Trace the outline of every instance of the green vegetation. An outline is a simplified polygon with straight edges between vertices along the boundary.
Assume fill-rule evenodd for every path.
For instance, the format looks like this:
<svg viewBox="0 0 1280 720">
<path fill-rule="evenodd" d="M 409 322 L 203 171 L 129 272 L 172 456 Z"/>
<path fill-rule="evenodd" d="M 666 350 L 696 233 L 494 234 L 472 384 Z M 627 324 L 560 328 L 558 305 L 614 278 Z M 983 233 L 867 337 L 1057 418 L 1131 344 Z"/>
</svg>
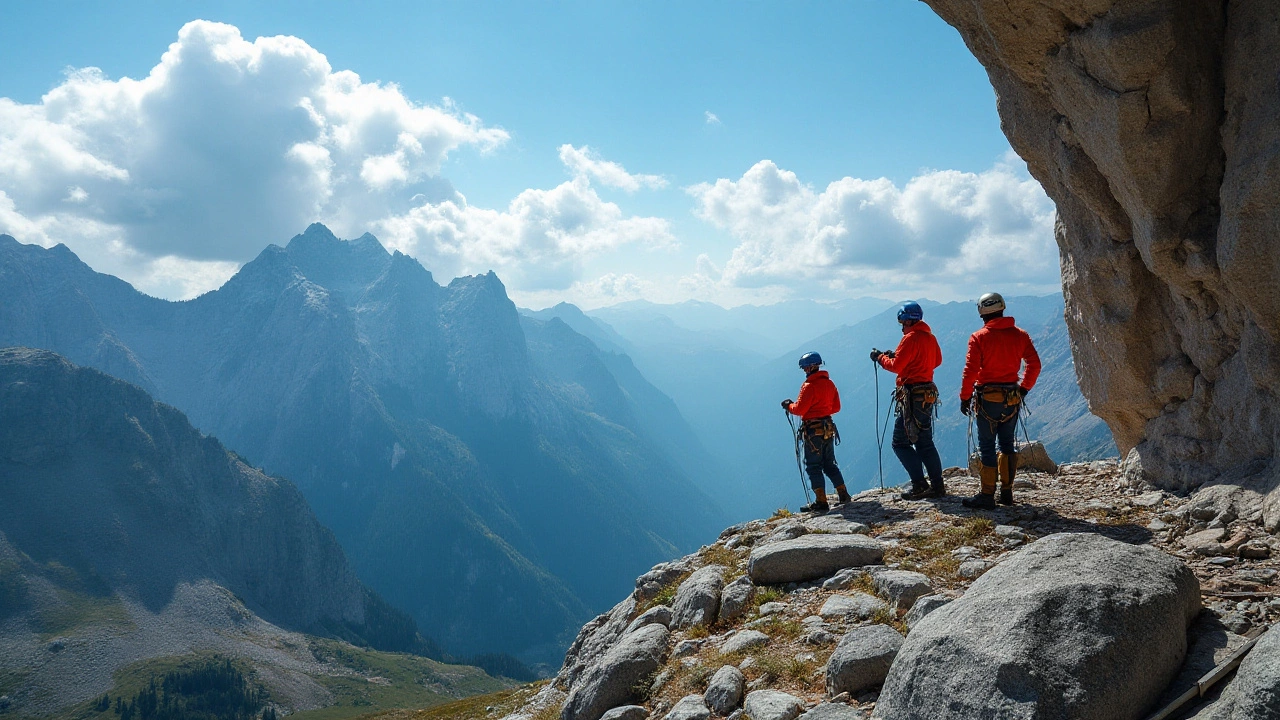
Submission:
<svg viewBox="0 0 1280 720">
<path fill-rule="evenodd" d="M 277 720 L 274 708 L 266 708 L 267 692 L 262 688 L 251 684 L 240 669 L 229 660 L 214 657 L 192 666 L 169 671 L 158 681 L 154 677 L 147 686 L 129 698 L 117 696 L 113 705 L 108 694 L 103 696 L 92 705 L 96 711 L 103 712 L 111 708 L 120 720 L 258 720 Z"/>
<path fill-rule="evenodd" d="M 684 573 L 666 585 L 652 599 L 640 604 L 638 610 L 641 612 L 660 605 L 669 605 L 673 602 L 680 583 L 681 583 L 693 573 Z"/>
<path fill-rule="evenodd" d="M 902 550 L 890 550 L 885 557 L 885 562 L 900 562 L 903 569 L 920 571 L 932 577 L 950 581 L 958 580 L 959 561 L 949 553 L 953 550 L 967 545 L 986 550 L 998 549 L 999 543 L 993 533 L 994 523 L 991 519 L 982 517 L 952 518 L 952 524 L 936 532 L 914 534 L 903 542 L 912 549 L 909 553 Z"/>
<path fill-rule="evenodd" d="M 785 593 L 782 588 L 775 586 L 759 586 L 754 597 L 754 603 L 757 608 L 766 603 L 780 600 L 784 597 Z"/>
<path fill-rule="evenodd" d="M 505 716 L 525 704 L 547 681 L 540 682 L 458 700 L 426 709 L 400 709 L 381 712 L 367 716 L 371 720 L 488 720 Z"/>
</svg>

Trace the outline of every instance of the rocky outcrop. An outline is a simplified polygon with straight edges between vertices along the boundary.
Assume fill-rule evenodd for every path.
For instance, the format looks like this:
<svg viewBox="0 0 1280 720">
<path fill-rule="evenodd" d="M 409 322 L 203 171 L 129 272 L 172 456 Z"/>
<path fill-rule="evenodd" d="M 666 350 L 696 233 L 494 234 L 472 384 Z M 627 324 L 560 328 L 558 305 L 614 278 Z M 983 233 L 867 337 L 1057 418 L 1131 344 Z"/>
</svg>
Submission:
<svg viewBox="0 0 1280 720">
<path fill-rule="evenodd" d="M 561 712 L 561 720 L 598 720 L 607 711 L 615 707 L 633 703 L 644 698 L 638 688 L 642 682 L 660 668 L 667 654 L 668 629 L 658 624 L 650 624 L 623 638 L 586 669 L 577 680 L 567 697 Z"/>
<path fill-rule="evenodd" d="M 1132 450 L 1142 478 L 1161 487 L 1183 490 L 1220 479 L 1268 493 L 1280 482 L 1275 456 L 1280 424 L 1280 258 L 1275 239 L 1280 223 L 1280 89 L 1275 70 L 1280 64 L 1280 19 L 1271 0 L 1214 2 L 1089 0 L 924 0 L 956 29 L 985 68 L 997 94 L 1002 126 L 1011 143 L 1058 206 L 1056 236 L 1060 248 L 1068 327 L 1081 388 L 1093 412 L 1107 421 L 1123 456 Z M 1269 527 L 1280 525 L 1280 500 L 1266 503 Z"/>
<path fill-rule="evenodd" d="M 1191 720 L 1255 720 L 1280 718 L 1280 631 L 1271 630 L 1261 637 L 1256 645 L 1241 663 L 1235 677 L 1223 691 L 1218 700 L 1192 717 Z"/>
<path fill-rule="evenodd" d="M 679 586 L 673 603 L 671 624 L 677 629 L 684 629 L 697 625 L 711 625 L 717 620 L 721 593 L 723 589 L 723 577 L 725 568 L 717 565 L 710 565 L 700 569 L 694 573 Z"/>
<path fill-rule="evenodd" d="M 801 582 L 829 576 L 841 569 L 878 563 L 883 559 L 884 548 L 880 541 L 860 534 L 813 534 L 765 544 L 751 552 L 747 573 L 757 585 L 779 584 L 791 582 Z"/>
<path fill-rule="evenodd" d="M 979 578 L 962 597 L 932 612 L 913 628 L 892 666 L 876 709 L 876 717 L 891 720 L 918 718 L 1022 717 L 1029 718 L 1140 718 L 1177 673 L 1187 649 L 1187 627 L 1200 610 L 1199 584 L 1187 566 L 1151 548 L 1134 546 L 1089 534 L 1055 534 L 1032 543 Z"/>
</svg>

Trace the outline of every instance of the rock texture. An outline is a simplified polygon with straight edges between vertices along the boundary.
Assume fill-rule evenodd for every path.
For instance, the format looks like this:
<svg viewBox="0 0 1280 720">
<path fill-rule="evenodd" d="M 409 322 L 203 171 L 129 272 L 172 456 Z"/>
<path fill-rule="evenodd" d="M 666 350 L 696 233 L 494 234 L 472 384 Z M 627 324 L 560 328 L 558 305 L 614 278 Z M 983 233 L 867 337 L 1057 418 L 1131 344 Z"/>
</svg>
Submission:
<svg viewBox="0 0 1280 720">
<path fill-rule="evenodd" d="M 829 659 L 826 671 L 826 686 L 829 695 L 834 696 L 844 692 L 854 695 L 879 686 L 884 682 L 893 662 L 903 643 L 903 637 L 895 630 L 885 625 L 873 625 L 854 629 L 844 636 Z"/>
<path fill-rule="evenodd" d="M 745 714 L 753 720 L 794 720 L 804 708 L 804 703 L 794 696 L 780 691 L 766 689 L 753 691 L 749 693 L 744 704 Z"/>
<path fill-rule="evenodd" d="M 658 624 L 650 624 L 625 637 L 600 657 L 598 661 L 586 668 L 568 695 L 561 712 L 561 720 L 598 720 L 607 710 L 642 699 L 637 689 L 640 683 L 659 669 L 667 656 L 668 629 Z"/>
<path fill-rule="evenodd" d="M 882 543 L 876 539 L 857 534 L 812 534 L 766 544 L 753 550 L 748 564 L 748 574 L 757 585 L 775 584 L 806 581 L 829 576 L 841 569 L 878 563 L 882 560 L 884 551 Z"/>
<path fill-rule="evenodd" d="M 684 629 L 696 625 L 712 625 L 717 618 L 725 568 L 717 565 L 710 565 L 697 570 L 679 586 L 673 603 L 671 624 L 678 629 Z"/>
<path fill-rule="evenodd" d="M 1280 64 L 1280 17 L 1272 0 L 1230 0 L 1223 2 L 1084 0 L 924 0 L 958 31 L 990 76 L 1006 136 L 1058 207 L 1056 237 L 1060 248 L 1068 327 L 1080 385 L 1092 411 L 1108 423 L 1123 456 L 1133 450 L 1132 465 L 1141 479 L 1166 488 L 1185 490 L 1219 478 L 1266 495 L 1280 482 L 1280 469 L 1275 460 L 1280 417 L 1280 254 L 1275 241 L 1280 224 L 1280 89 L 1275 70 Z M 1280 497 L 1265 504 L 1268 527 L 1280 525 Z"/>
<path fill-rule="evenodd" d="M 718 715 L 727 716 L 742 702 L 745 685 L 745 677 L 739 669 L 729 665 L 721 667 L 711 678 L 704 696 L 706 705 Z"/>
<path fill-rule="evenodd" d="M 1235 677 L 1223 691 L 1219 699 L 1209 707 L 1196 714 L 1191 720 L 1273 720 L 1280 717 L 1280 632 L 1273 629 L 1261 637 L 1256 645 L 1240 665 Z"/>
<path fill-rule="evenodd" d="M 719 620 L 726 622 L 731 622 L 742 616 L 750 607 L 755 597 L 755 587 L 748 575 L 743 575 L 725 586 L 721 594 L 719 612 Z"/>
<path fill-rule="evenodd" d="M 999 717 L 1044 718 L 1140 718 L 1177 673 L 1187 649 L 1187 627 L 1200 609 L 1199 584 L 1187 566 L 1151 548 L 1134 546 L 1089 534 L 1054 534 L 1031 544 L 978 579 L 962 597 L 934 611 L 908 635 L 887 678 L 875 714 L 883 719 Z"/>
</svg>

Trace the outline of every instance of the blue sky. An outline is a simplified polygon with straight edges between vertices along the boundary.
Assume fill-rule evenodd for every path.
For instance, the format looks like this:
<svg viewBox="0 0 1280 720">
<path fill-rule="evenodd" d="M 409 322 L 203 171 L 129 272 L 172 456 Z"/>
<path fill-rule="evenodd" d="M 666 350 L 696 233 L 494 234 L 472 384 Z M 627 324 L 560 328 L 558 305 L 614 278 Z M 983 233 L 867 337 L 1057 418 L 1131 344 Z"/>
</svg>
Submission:
<svg viewBox="0 0 1280 720">
<path fill-rule="evenodd" d="M 26 242 L 65 242 L 97 269 L 121 275 L 150 293 L 177 298 L 212 288 L 269 242 L 281 243 L 314 218 L 351 237 L 369 229 L 391 246 L 416 256 L 441 279 L 495 268 L 518 300 L 536 306 L 567 298 L 589 306 L 640 297 L 668 301 L 695 297 L 728 304 L 794 297 L 830 298 L 876 294 L 968 298 L 984 255 L 1015 253 L 1028 269 L 1021 291 L 1055 289 L 1057 264 L 1051 236 L 1052 208 L 1000 134 L 992 87 L 957 35 L 919 1 L 865 0 L 852 2 L 274 3 L 40 3 L 10 8 L 0 32 L 0 166 L 0 228 Z M 313 108 L 316 138 L 279 115 L 257 117 L 267 96 Z M 173 42 L 197 47 L 147 90 L 120 86 L 120 78 L 146 79 Z M 380 117 L 353 119 L 375 86 L 383 102 L 436 109 L 435 116 L 415 118 L 403 107 Z M 256 38 L 294 36 L 312 53 L 303 62 L 292 45 L 252 46 Z M 334 75 L 354 71 L 362 84 L 334 101 Z M 179 30 L 197 18 L 234 27 L 242 40 L 216 26 L 195 28 L 180 41 Z M 238 57 L 240 75 L 219 74 L 229 54 Z M 31 169 L 49 156 L 62 159 L 55 170 Z M 67 71 L 90 67 L 102 70 L 92 78 Z"/>
</svg>

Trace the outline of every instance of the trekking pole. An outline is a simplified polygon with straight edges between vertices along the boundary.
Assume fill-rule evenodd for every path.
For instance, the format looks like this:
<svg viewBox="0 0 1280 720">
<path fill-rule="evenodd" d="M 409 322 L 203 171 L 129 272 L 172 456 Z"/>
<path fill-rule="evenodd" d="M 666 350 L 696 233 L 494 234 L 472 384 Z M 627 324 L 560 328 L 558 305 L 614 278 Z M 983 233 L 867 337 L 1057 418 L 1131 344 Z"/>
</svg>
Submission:
<svg viewBox="0 0 1280 720">
<path fill-rule="evenodd" d="M 873 359 L 873 369 L 875 380 L 875 412 L 873 416 L 873 432 L 875 435 L 878 451 L 879 487 L 882 491 L 884 487 L 883 476 L 883 431 L 879 428 L 878 423 L 880 402 L 879 387 L 879 363 Z"/>
<path fill-rule="evenodd" d="M 809 496 L 809 487 L 805 482 L 805 478 L 801 458 L 801 442 L 800 435 L 794 422 L 792 414 L 788 410 L 784 408 L 784 413 L 791 428 L 798 472 L 805 498 L 807 503 L 813 503 Z"/>
</svg>

